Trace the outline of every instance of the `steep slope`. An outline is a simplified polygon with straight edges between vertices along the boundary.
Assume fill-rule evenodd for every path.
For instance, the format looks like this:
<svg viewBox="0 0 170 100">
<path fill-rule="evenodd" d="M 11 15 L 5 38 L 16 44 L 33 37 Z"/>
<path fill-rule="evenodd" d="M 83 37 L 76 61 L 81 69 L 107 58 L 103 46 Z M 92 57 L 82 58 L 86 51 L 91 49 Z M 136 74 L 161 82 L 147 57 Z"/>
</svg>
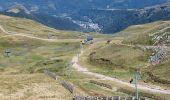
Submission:
<svg viewBox="0 0 170 100">
<path fill-rule="evenodd" d="M 75 54 L 79 51 L 80 47 L 80 42 L 86 35 L 75 32 L 61 31 L 53 29 L 31 20 L 20 18 L 5 16 L 0 14 L 0 53 L 1 51 L 0 60 L 0 99 L 7 100 L 11 98 L 15 100 L 21 99 L 28 100 L 47 99 L 45 98 L 51 99 L 70 100 L 73 98 L 73 94 L 68 91 L 60 84 L 62 82 L 59 80 L 51 80 L 48 76 L 44 75 L 43 70 L 45 69 L 53 72 L 60 76 L 65 80 L 71 82 L 75 85 L 76 93 L 74 94 L 85 95 L 111 95 L 109 96 L 117 95 L 121 95 L 125 96 L 129 95 L 122 92 L 113 92 L 109 90 L 101 88 L 90 83 L 88 79 L 95 79 L 92 77 L 86 76 L 83 74 L 75 71 L 70 68 L 71 64 L 70 61 Z M 94 36 L 99 38 L 100 37 L 104 38 L 104 34 L 100 35 L 91 33 Z M 52 38 L 48 38 L 48 32 L 53 33 L 54 37 Z M 11 53 L 8 56 L 6 52 L 7 51 Z M 42 30 L 47 30 L 47 32 Z"/>
<path fill-rule="evenodd" d="M 82 2 L 76 1 L 62 1 L 58 0 L 56 1 L 48 1 L 47 4 L 42 1 L 25 1 L 28 3 L 23 3 L 23 1 L 17 1 L 16 7 L 15 7 L 13 2 L 9 3 L 13 6 L 8 8 L 7 8 L 1 12 L 4 14 L 12 16 L 17 16 L 32 19 L 49 26 L 57 29 L 66 30 L 82 31 L 86 32 L 90 32 L 113 33 L 120 31 L 126 28 L 131 25 L 147 23 L 159 20 L 166 20 L 170 19 L 169 11 L 169 3 L 165 4 L 161 4 L 166 2 L 168 1 L 158 0 L 151 1 L 149 0 L 145 1 L 135 0 L 128 0 L 118 1 L 100 1 L 95 0 L 91 1 L 80 1 Z M 20 10 L 21 11 L 17 13 L 15 12 L 10 12 L 14 10 L 16 11 L 16 9 Z M 140 5 L 140 9 L 136 6 Z M 123 6 L 123 5 L 127 5 L 128 6 Z M 146 6 L 150 6 L 151 7 L 146 7 Z M 122 8 L 126 8 L 127 9 L 122 9 Z M 134 9 L 134 8 L 138 8 L 139 9 Z M 63 3 L 66 2 L 68 3 Z M 152 6 L 155 5 L 157 6 Z"/>
<path fill-rule="evenodd" d="M 121 36 L 125 38 L 123 41 L 123 43 L 134 44 L 149 45 L 168 44 L 169 27 L 170 23 L 169 21 L 157 21 L 159 22 L 149 23 L 150 24 L 137 25 L 129 27 L 123 31 L 120 32 L 115 35 Z"/>
<path fill-rule="evenodd" d="M 170 32 L 169 28 L 170 26 L 170 22 L 168 21 L 159 21 L 161 22 L 156 22 L 148 24 L 134 26 L 130 27 L 123 31 L 117 34 L 118 35 L 122 34 L 121 36 L 125 37 L 124 38 L 123 43 L 129 44 L 142 45 L 147 45 L 154 46 L 156 47 L 152 48 L 154 52 L 150 57 L 149 63 L 156 63 L 156 66 L 155 64 L 149 67 L 148 71 L 150 71 L 149 74 L 149 75 L 153 81 L 164 84 L 167 84 L 168 82 L 169 73 L 168 75 L 169 69 L 170 51 Z"/>
<path fill-rule="evenodd" d="M 67 18 L 54 16 L 44 13 L 39 12 L 37 13 L 31 12 L 31 10 L 29 10 L 24 6 L 20 4 L 15 4 L 17 5 L 14 5 L 10 7 L 1 13 L 3 14 L 11 16 L 25 18 L 32 19 L 46 25 L 53 27 L 57 29 L 66 30 L 72 30 L 74 31 L 82 29 L 80 28 L 81 27 L 77 25 Z"/>
<path fill-rule="evenodd" d="M 123 9 L 129 9 L 142 8 L 148 6 L 156 5 L 157 4 L 161 4 L 166 2 L 169 0 L 143 0 L 145 1 L 137 0 L 106 0 L 108 1 L 100 0 L 80 0 L 82 1 L 72 0 L 73 1 L 68 0 L 62 1 L 64 0 L 47 0 L 49 1 L 43 0 L 28 0 L 30 1 L 22 0 L 0 0 L 0 3 L 2 8 L 6 8 L 12 5 L 17 4 L 22 4 L 28 8 L 33 11 L 39 11 L 43 12 L 43 11 L 48 9 L 49 10 L 45 12 L 48 13 L 54 13 L 52 12 L 64 13 L 68 12 L 71 13 L 73 11 L 81 9 L 95 9 L 99 8 L 103 9 L 107 8 L 116 9 L 122 8 Z"/>
<path fill-rule="evenodd" d="M 140 70 L 141 72 L 142 78 L 140 82 L 146 84 L 144 83 L 151 84 L 156 84 L 166 88 L 169 89 L 170 87 L 169 83 L 170 81 L 168 77 L 170 77 L 168 73 L 169 71 L 169 61 L 170 57 L 169 36 L 169 28 L 170 22 L 168 21 L 160 21 L 156 22 L 147 24 L 131 26 L 124 30 L 116 34 L 115 37 L 110 44 L 106 42 L 102 42 L 86 51 L 85 52 L 81 59 L 80 63 L 88 68 L 90 71 L 110 76 L 116 78 L 121 79 L 125 81 L 129 81 L 129 78 L 132 78 L 136 70 Z"/>
<path fill-rule="evenodd" d="M 18 99 L 31 99 L 33 100 L 45 98 L 47 97 L 50 98 L 66 100 L 72 98 L 72 95 L 67 92 L 64 88 L 59 85 L 60 81 L 54 81 L 43 75 L 42 73 L 45 68 L 56 73 L 61 76 L 65 79 L 75 84 L 76 86 L 76 94 L 80 93 L 88 95 L 111 95 L 109 96 L 118 95 L 125 96 L 132 95 L 130 91 L 130 93 L 125 92 L 120 89 L 124 88 L 130 90 L 125 87 L 119 86 L 112 83 L 113 91 L 104 88 L 100 88 L 99 86 L 93 84 L 88 80 L 95 80 L 105 82 L 105 80 L 98 80 L 93 77 L 85 75 L 74 70 L 70 69 L 70 61 L 74 55 L 78 53 L 80 49 L 80 40 L 78 39 L 79 35 L 81 36 L 84 34 L 77 33 L 72 32 L 73 38 L 70 34 L 70 32 L 56 30 L 43 25 L 28 19 L 16 18 L 0 15 L 0 23 L 2 26 L 0 33 L 2 35 L 0 38 L 0 52 L 2 52 L 2 55 L 0 55 L 0 70 L 1 82 L 0 99 L 7 99 L 11 97 L 17 100 Z M 94 60 L 98 62 L 103 62 L 99 64 L 99 67 L 95 62 L 96 66 L 95 72 L 100 72 L 106 74 L 110 74 L 110 76 L 120 78 L 127 79 L 126 81 L 129 81 L 129 76 L 134 73 L 135 66 L 139 64 L 144 65 L 146 59 L 152 52 L 145 52 L 139 48 L 135 48 L 130 45 L 120 45 L 119 42 L 115 42 L 118 44 L 106 44 L 106 38 L 102 45 L 98 39 L 99 45 L 93 45 L 96 50 L 96 54 L 92 55 Z M 48 33 L 43 31 L 44 29 L 49 31 L 57 35 L 53 40 L 62 40 L 60 41 L 56 41 L 50 42 L 51 38 L 46 37 Z M 102 38 L 105 36 L 103 35 L 94 34 L 98 37 Z M 9 56 L 4 52 L 9 51 L 12 53 Z M 91 52 L 87 51 L 87 58 Z M 74 40 L 74 42 L 69 42 L 70 39 Z M 108 61 L 114 62 L 109 66 L 110 62 Z M 157 91 L 162 91 L 160 90 L 156 87 Z M 130 51 L 133 55 L 128 54 Z M 152 23 L 149 27 L 153 27 Z M 134 62 L 130 62 L 130 60 L 134 60 Z M 131 71 L 130 75 L 127 71 Z M 157 22 L 160 23 L 167 23 L 165 22 Z M 115 61 L 120 62 L 115 64 Z M 109 65 L 104 67 L 104 64 Z M 121 62 L 126 64 L 119 64 Z M 156 68 L 155 69 L 155 73 L 157 73 Z M 115 71 L 114 76 L 113 75 L 113 71 Z M 116 41 L 120 41 L 119 38 Z M 104 69 L 100 69 L 102 66 Z M 117 53 L 118 55 L 114 54 Z M 127 64 L 128 66 L 124 65 Z M 65 96 L 62 95 L 65 94 Z"/>
<path fill-rule="evenodd" d="M 0 19 L 3 19 L 1 20 L 0 21 L 0 23 L 5 30 L 12 33 L 21 33 L 37 37 L 47 38 L 48 40 L 48 38 L 55 39 L 61 39 L 66 38 L 66 39 L 70 38 L 74 39 L 75 38 L 80 38 L 81 33 L 77 32 L 62 31 L 51 28 L 50 28 L 39 23 L 28 19 L 24 19 L 20 18 L 10 17 L 2 15 L 0 15 Z M 3 18 L 8 18 L 7 20 Z"/>
<path fill-rule="evenodd" d="M 151 22 L 161 20 L 169 20 L 170 18 L 169 11 L 170 13 L 170 4 L 169 3 L 165 4 L 156 6 L 148 7 L 141 9 L 123 9 L 125 10 L 119 9 L 89 9 L 81 10 L 77 13 L 72 16 L 72 17 L 74 20 L 78 19 L 84 22 L 88 21 L 88 19 L 92 20 L 92 22 L 98 24 L 98 27 L 101 29 L 100 32 L 107 33 L 112 33 L 120 31 L 126 28 L 131 25 L 142 24 Z"/>
</svg>

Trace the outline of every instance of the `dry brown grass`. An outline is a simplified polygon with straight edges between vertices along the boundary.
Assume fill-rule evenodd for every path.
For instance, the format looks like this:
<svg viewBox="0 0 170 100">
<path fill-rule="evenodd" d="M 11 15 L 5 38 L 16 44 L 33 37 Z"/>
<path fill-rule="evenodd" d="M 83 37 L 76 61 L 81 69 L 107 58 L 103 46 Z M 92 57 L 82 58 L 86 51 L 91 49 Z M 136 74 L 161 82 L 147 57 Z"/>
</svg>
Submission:
<svg viewBox="0 0 170 100">
<path fill-rule="evenodd" d="M 0 19 L 5 20 L 12 18 L 13 17 L 2 15 L 0 13 Z"/>
<path fill-rule="evenodd" d="M 18 75 L 0 75 L 0 99 L 3 100 L 8 100 L 12 98 L 12 100 L 45 100 L 71 100 L 72 95 L 66 90 L 56 81 L 43 74 L 20 74 Z"/>
</svg>

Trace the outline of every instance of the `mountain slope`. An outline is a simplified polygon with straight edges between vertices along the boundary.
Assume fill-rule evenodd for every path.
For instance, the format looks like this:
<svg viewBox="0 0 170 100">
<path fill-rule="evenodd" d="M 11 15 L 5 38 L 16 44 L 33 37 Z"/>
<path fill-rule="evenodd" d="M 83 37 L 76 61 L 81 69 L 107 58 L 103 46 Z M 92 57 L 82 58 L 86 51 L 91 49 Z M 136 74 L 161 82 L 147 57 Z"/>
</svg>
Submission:
<svg viewBox="0 0 170 100">
<path fill-rule="evenodd" d="M 170 29 L 169 31 L 170 22 L 168 21 L 160 21 L 152 23 L 139 25 L 131 26 L 124 30 L 116 34 L 115 37 L 110 44 L 102 43 L 101 43 L 90 49 L 90 51 L 86 51 L 82 57 L 80 61 L 82 65 L 87 66 L 88 70 L 110 76 L 111 77 L 116 77 L 116 78 L 128 81 L 131 76 L 132 78 L 136 70 L 140 70 L 142 74 L 142 78 L 141 82 L 147 83 L 150 84 L 157 84 L 166 88 L 169 89 L 170 87 L 169 83 L 170 81 L 168 77 L 170 77 L 169 70 L 170 50 L 169 42 L 170 40 L 168 37 L 170 36 Z"/>
<path fill-rule="evenodd" d="M 72 16 L 74 20 L 79 19 L 83 21 L 87 21 L 87 18 L 91 20 L 92 20 L 93 23 L 97 23 L 99 27 L 100 29 L 101 27 L 101 32 L 106 33 L 112 33 L 120 31 L 131 25 L 147 23 L 160 20 L 169 20 L 170 18 L 170 3 L 166 4 L 151 7 L 143 8 L 145 9 L 134 10 L 126 9 L 128 10 L 115 9 L 111 10 L 113 9 L 108 10 L 102 9 L 96 9 L 90 10 L 92 9 L 86 10 L 82 10 Z"/>
<path fill-rule="evenodd" d="M 79 46 L 79 41 L 75 43 L 67 42 L 69 43 L 59 42 L 52 42 L 44 41 L 34 38 L 29 38 L 25 36 L 19 35 L 15 35 L 21 32 L 25 32 L 21 34 L 23 34 L 40 38 L 47 38 L 48 32 L 44 32 L 44 30 L 51 32 L 59 38 L 76 38 L 67 36 L 67 33 L 60 31 L 55 30 L 34 21 L 29 20 L 25 19 L 17 18 L 1 15 L 0 16 L 0 53 L 1 51 L 0 60 L 0 100 L 7 100 L 12 98 L 14 100 L 22 99 L 25 100 L 30 100 L 28 99 L 35 100 L 45 98 L 49 95 L 49 98 L 65 100 L 71 100 L 72 96 L 60 83 L 60 82 L 52 79 L 45 75 L 44 76 L 43 70 L 48 68 L 49 69 L 62 74 L 65 73 L 61 70 L 65 70 L 66 66 L 65 66 L 74 53 L 73 51 L 77 50 Z M 6 56 L 5 51 L 9 50 L 11 53 L 9 57 Z M 14 32 L 10 33 L 7 33 L 9 30 Z M 43 63 L 48 63 L 46 65 Z"/>
<path fill-rule="evenodd" d="M 70 13 L 76 11 L 74 10 L 85 9 L 99 9 L 97 8 L 104 9 L 108 8 L 113 9 L 131 9 L 142 8 L 148 6 L 152 6 L 157 4 L 161 4 L 166 2 L 169 0 L 80 0 L 82 1 L 74 0 L 55 0 L 47 0 L 49 1 L 43 0 L 28 0 L 30 1 L 24 0 L 0 0 L 0 3 L 2 8 L 6 8 L 12 5 L 19 4 L 21 4 L 25 6 L 30 10 L 35 11 L 39 11 L 43 12 L 45 9 L 45 12 L 50 13 L 56 12 L 60 13 L 64 13 L 68 12 Z M 46 11 L 47 10 L 49 11 Z"/>
<path fill-rule="evenodd" d="M 39 23 L 32 20 L 20 18 L 12 17 L 1 15 L 0 16 L 0 23 L 5 30 L 10 32 L 13 33 L 20 33 L 33 36 L 38 37 L 45 38 L 49 39 L 47 38 L 56 39 L 65 39 L 63 38 L 67 39 L 71 38 L 73 39 L 80 38 L 81 33 L 77 32 L 65 31 L 56 30 L 56 29 L 45 26 L 44 25 Z"/>
<path fill-rule="evenodd" d="M 63 1 L 59 0 L 53 1 L 48 1 L 46 4 L 44 0 L 40 1 L 30 1 L 22 2 L 25 0 L 18 1 L 16 0 L 17 3 L 12 2 L 8 1 L 9 4 L 5 5 L 7 3 L 3 3 L 6 9 L 1 12 L 2 13 L 7 15 L 27 18 L 35 20 L 41 23 L 57 29 L 66 30 L 80 31 L 89 32 L 114 33 L 122 30 L 131 25 L 133 25 L 147 23 L 159 20 L 169 20 L 170 18 L 170 5 L 167 0 L 156 0 L 152 1 L 148 0 L 143 1 L 139 0 L 128 0 L 116 1 L 118 0 L 112 1 L 111 0 L 105 1 L 100 0 L 78 1 Z M 151 7 L 146 7 L 146 6 L 150 6 Z M 141 5 L 138 7 L 136 6 Z M 142 6 L 142 9 L 138 9 L 141 8 Z M 166 4 L 161 4 L 164 3 Z"/>
<path fill-rule="evenodd" d="M 72 32 L 61 31 L 53 29 L 31 20 L 20 18 L 5 16 L 0 14 L 0 24 L 2 28 L 0 26 L 0 52 L 2 53 L 0 56 L 0 95 L 0 99 L 7 100 L 11 98 L 11 97 L 15 100 L 21 99 L 28 100 L 30 99 L 33 100 L 48 98 L 64 100 L 71 100 L 74 95 L 70 94 L 67 90 L 62 87 L 59 80 L 52 80 L 47 76 L 43 74 L 43 69 L 49 70 L 55 73 L 60 76 L 67 81 L 72 82 L 76 89 L 76 94 L 83 95 L 107 95 L 111 96 L 116 95 L 127 96 L 128 94 L 122 92 L 112 91 L 105 89 L 99 87 L 89 82 L 89 79 L 96 79 L 90 76 L 85 76 L 85 75 L 74 70 L 70 69 L 70 61 L 75 54 L 80 50 L 80 41 L 82 41 L 78 39 L 80 33 Z M 48 30 L 57 37 L 51 40 L 57 40 L 55 41 L 50 43 L 50 39 L 47 39 Z M 4 53 L 8 49 L 11 53 L 9 57 Z M 71 38 L 74 42 L 69 41 Z M 100 37 L 104 38 L 104 34 Z M 44 39 L 49 40 L 44 42 Z M 94 35 L 99 36 L 98 33 Z M 112 86 L 116 88 L 113 84 Z M 57 41 L 58 40 L 62 41 Z"/>
</svg>

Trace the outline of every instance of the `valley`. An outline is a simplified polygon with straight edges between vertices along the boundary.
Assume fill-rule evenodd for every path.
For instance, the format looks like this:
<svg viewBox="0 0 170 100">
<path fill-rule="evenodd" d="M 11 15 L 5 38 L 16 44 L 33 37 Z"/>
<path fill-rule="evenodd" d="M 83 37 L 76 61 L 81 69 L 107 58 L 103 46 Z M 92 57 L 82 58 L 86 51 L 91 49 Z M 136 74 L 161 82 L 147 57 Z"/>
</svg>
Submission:
<svg viewBox="0 0 170 100">
<path fill-rule="evenodd" d="M 67 0 L 63 1 L 59 0 L 48 0 L 48 3 L 44 0 L 39 0 L 35 1 L 31 0 L 27 1 L 21 0 L 6 0 L 6 2 L 3 2 L 3 0 L 0 0 L 1 6 L 0 4 L 1 11 L 0 9 L 0 14 L 17 17 L 23 18 L 27 18 L 38 22 L 53 28 L 57 29 L 70 31 L 89 32 L 96 32 L 100 33 L 111 34 L 122 31 L 123 30 L 132 25 L 135 25 L 149 23 L 162 20 L 166 21 L 170 19 L 170 5 L 169 0 L 151 0 L 153 1 L 147 0 L 143 1 L 139 0 L 122 0 L 118 2 L 117 0 L 109 0 L 105 1 L 101 0 L 81 0 L 81 2 L 76 0 L 71 1 Z"/>
<path fill-rule="evenodd" d="M 46 99 L 55 100 L 71 100 L 75 96 L 117 96 L 128 97 L 136 95 L 134 85 L 129 83 L 135 72 L 138 68 L 141 72 L 142 78 L 139 82 L 138 86 L 141 96 L 149 99 L 149 100 L 161 98 L 162 99 L 169 100 L 170 89 L 168 81 L 169 79 L 169 51 L 166 58 L 163 59 L 155 65 L 151 65 L 149 62 L 150 57 L 155 52 L 153 48 L 161 46 L 161 47 L 165 47 L 169 50 L 168 39 L 163 34 L 169 35 L 169 30 L 164 28 L 169 26 L 169 21 L 160 21 L 152 23 L 140 25 L 131 26 L 124 30 L 114 35 L 101 34 L 97 33 L 85 33 L 70 31 L 64 31 L 53 29 L 31 20 L 0 15 L 0 53 L 1 51 L 0 60 L 0 99 L 5 100 L 10 100 L 11 97 L 14 100 L 22 99 L 23 100 L 42 100 Z M 74 84 L 74 93 L 72 94 L 60 84 L 60 80 L 55 80 L 44 74 L 45 69 L 50 71 L 58 75 L 64 80 Z M 84 45 L 80 43 L 89 35 L 94 37 L 93 44 L 88 44 Z M 112 89 L 108 89 L 91 83 L 92 80 L 111 85 Z M 164 41 L 160 40 L 158 41 L 152 38 L 156 36 L 162 36 Z M 6 53 L 7 51 L 11 53 L 8 56 Z M 155 77 L 160 80 L 154 80 Z M 148 72 L 152 72 L 151 76 Z M 161 80 L 166 80 L 166 82 L 162 81 Z"/>
</svg>

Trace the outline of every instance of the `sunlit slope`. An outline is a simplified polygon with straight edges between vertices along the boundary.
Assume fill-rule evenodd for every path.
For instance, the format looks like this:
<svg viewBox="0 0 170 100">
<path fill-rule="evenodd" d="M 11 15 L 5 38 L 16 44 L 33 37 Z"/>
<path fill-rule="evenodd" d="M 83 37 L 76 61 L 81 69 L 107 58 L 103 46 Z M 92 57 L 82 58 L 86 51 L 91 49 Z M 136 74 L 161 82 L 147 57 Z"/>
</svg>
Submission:
<svg viewBox="0 0 170 100">
<path fill-rule="evenodd" d="M 43 100 L 49 98 L 47 99 L 60 100 L 70 100 L 72 99 L 72 95 L 63 87 L 56 81 L 43 74 L 14 74 L 16 75 L 13 74 L 9 75 L 0 75 L 0 99 L 3 100 L 10 100 L 12 97 L 12 100 Z"/>
<path fill-rule="evenodd" d="M 157 34 L 155 33 L 160 33 L 159 35 L 161 36 L 162 33 L 163 36 L 163 33 L 167 34 L 168 36 L 169 34 L 169 30 L 165 28 L 169 28 L 170 26 L 170 21 L 159 21 L 155 22 L 146 24 L 138 25 L 131 26 L 124 30 L 116 34 L 118 36 L 124 37 L 124 41 L 123 41 L 124 43 L 133 44 L 151 45 L 152 45 L 156 42 L 153 38 L 155 37 L 153 36 Z M 163 32 L 162 31 L 163 29 L 165 31 Z M 167 33 L 165 33 L 166 31 Z"/>
<path fill-rule="evenodd" d="M 159 21 L 157 22 L 147 24 L 132 26 L 117 34 L 124 37 L 123 43 L 127 44 L 144 45 L 159 46 L 165 48 L 167 48 L 167 50 L 162 52 L 166 52 L 166 55 L 167 57 L 163 59 L 160 63 L 155 66 L 150 66 L 148 69 L 149 72 L 153 74 L 152 79 L 160 82 L 164 84 L 166 84 L 167 83 L 163 81 L 165 80 L 169 81 L 170 74 L 169 73 L 170 65 L 169 67 L 170 54 L 169 50 L 170 44 L 170 21 Z"/>
<path fill-rule="evenodd" d="M 116 93 L 108 91 L 108 90 L 100 88 L 88 82 L 89 82 L 89 76 L 73 71 L 70 72 L 70 64 L 72 57 L 78 53 L 80 48 L 80 44 L 81 38 L 85 38 L 88 36 L 83 33 L 64 31 L 56 30 L 45 26 L 36 22 L 30 20 L 24 19 L 5 16 L 1 15 L 0 18 L 1 29 L 0 30 L 0 53 L 1 51 L 0 60 L 0 72 L 2 87 L 0 87 L 2 91 L 0 91 L 0 99 L 7 99 L 11 97 L 7 95 L 13 95 L 14 99 L 20 99 L 20 98 L 25 100 L 29 99 L 34 100 L 47 98 L 51 99 L 60 100 L 71 100 L 72 95 L 66 90 L 62 88 L 58 81 L 53 80 L 43 74 L 43 70 L 46 69 L 56 73 L 58 75 L 67 80 L 71 81 L 76 87 L 76 91 L 81 94 L 92 95 L 97 94 L 104 95 L 109 93 L 109 95 L 115 95 L 119 94 L 124 95 L 128 95 L 121 92 Z M 103 38 L 108 37 L 107 35 L 92 33 L 88 33 L 95 38 Z M 10 51 L 9 57 L 7 56 L 6 51 Z M 68 78 L 68 73 L 70 73 L 70 77 Z M 47 92 L 43 94 L 43 90 Z M 22 96 L 17 96 L 19 94 Z M 48 31 L 43 30 L 49 30 Z M 12 79 L 15 78 L 15 80 Z M 93 86 L 93 88 L 90 87 Z M 50 30 L 50 35 L 49 33 Z"/>
<path fill-rule="evenodd" d="M 5 100 L 12 98 L 15 100 L 21 99 L 28 100 L 43 100 L 44 98 L 55 99 L 67 100 L 71 100 L 72 96 L 67 90 L 63 88 L 59 82 L 52 79 L 44 74 L 43 75 L 43 70 L 46 69 L 55 72 L 59 75 L 64 76 L 67 69 L 67 65 L 72 57 L 77 51 L 79 47 L 79 42 L 68 42 L 66 43 L 62 41 L 58 41 L 50 42 L 48 40 L 44 41 L 40 39 L 34 38 L 33 37 L 43 38 L 47 38 L 45 32 L 41 32 L 44 28 L 48 30 L 53 30 L 54 33 L 59 35 L 61 33 L 58 33 L 54 30 L 32 21 L 26 19 L 14 18 L 2 15 L 0 18 L 0 23 L 2 27 L 0 30 L 0 54 L 1 52 L 0 59 L 0 80 L 1 84 L 0 89 L 0 99 Z M 59 38 L 63 38 L 74 39 L 74 38 L 64 33 L 59 36 Z M 17 23 L 21 23 L 26 25 L 24 29 L 20 28 L 14 28 L 15 25 L 19 25 Z M 35 26 L 37 31 L 35 34 L 29 34 L 30 31 L 34 29 Z M 30 23 L 36 25 L 31 29 Z M 9 56 L 7 56 L 6 51 L 10 52 Z M 24 36 L 19 34 L 26 34 Z M 26 35 L 32 36 L 31 38 Z M 8 32 L 10 31 L 16 31 L 14 32 Z M 18 34 L 20 35 L 13 35 Z"/>
<path fill-rule="evenodd" d="M 54 80 L 43 74 L 43 70 L 46 69 L 55 72 L 59 75 L 65 75 L 65 71 L 69 62 L 69 61 L 75 53 L 76 51 L 79 47 L 79 41 L 77 44 L 76 42 L 72 43 L 52 42 L 38 40 L 21 36 L 11 36 L 9 37 L 4 37 L 0 39 L 0 53 L 1 51 L 0 60 L 0 79 L 1 83 L 0 90 L 0 99 L 5 100 L 7 100 L 11 98 L 11 97 L 15 100 L 21 99 L 28 100 L 30 99 L 33 100 L 48 98 L 58 99 L 59 98 L 62 100 L 71 100 L 72 95 L 59 84 L 59 82 Z M 11 53 L 9 57 L 8 58 L 5 52 L 8 49 Z"/>
<path fill-rule="evenodd" d="M 44 41 L 33 39 L 28 38 L 20 36 L 13 36 L 15 37 L 10 37 L 2 38 L 0 41 L 0 51 L 2 54 L 0 57 L 0 65 L 2 68 L 6 67 L 10 67 L 14 68 L 15 67 L 19 67 L 20 71 L 18 72 L 23 72 L 24 70 L 30 72 L 42 71 L 45 67 L 48 67 L 55 70 L 60 69 L 62 69 L 62 67 L 65 67 L 65 63 L 76 53 L 76 51 L 79 47 L 79 43 L 58 43 L 54 42 L 54 43 Z M 10 50 L 11 54 L 11 58 L 10 56 L 9 58 L 4 56 L 5 54 L 5 50 Z M 43 65 L 43 63 L 48 62 L 50 62 L 51 59 L 53 59 L 52 62 L 54 63 L 51 63 L 47 66 Z"/>
<path fill-rule="evenodd" d="M 47 38 L 57 39 L 70 38 L 80 38 L 79 35 L 81 34 L 78 32 L 74 32 L 62 31 L 51 28 L 48 27 L 37 22 L 27 19 L 22 18 L 10 17 L 2 15 L 0 15 L 0 23 L 4 29 L 8 31 L 8 32 L 15 33 L 21 33 L 34 36 L 38 37 Z"/>
<path fill-rule="evenodd" d="M 159 21 L 157 22 L 140 25 L 131 26 L 124 30 L 116 34 L 115 37 L 110 44 L 106 42 L 105 43 L 101 43 L 92 48 L 86 53 L 82 57 L 81 64 L 86 65 L 88 65 L 88 68 L 92 71 L 115 77 L 122 79 L 126 81 L 130 81 L 128 80 L 133 77 L 134 73 L 137 69 L 141 71 L 142 73 L 142 80 L 140 81 L 144 82 L 156 84 L 165 86 L 170 87 L 167 81 L 169 81 L 169 67 L 170 69 L 169 62 L 169 52 L 166 52 L 166 58 L 162 59 L 161 62 L 154 66 L 150 65 L 149 61 L 150 57 L 154 55 L 156 52 L 154 48 L 158 46 L 159 45 L 160 47 L 168 49 L 169 47 L 168 36 L 170 36 L 170 29 L 169 31 L 170 22 L 168 21 Z M 148 75 L 148 74 L 149 71 L 154 76 Z M 150 47 L 150 49 L 143 49 L 147 47 Z M 120 38 L 120 42 L 116 41 Z M 163 81 L 165 80 L 166 82 Z"/>
<path fill-rule="evenodd" d="M 90 52 L 88 51 L 82 56 L 81 63 L 85 65 L 88 64 L 88 68 L 92 71 L 99 73 L 100 73 L 111 76 L 111 77 L 115 77 L 123 79 L 127 79 L 132 78 L 136 68 L 144 68 L 147 64 L 147 60 L 152 52 L 153 51 L 149 51 L 149 50 L 145 52 L 139 48 L 131 47 L 126 45 L 110 44 L 103 43 L 93 48 Z"/>
</svg>

